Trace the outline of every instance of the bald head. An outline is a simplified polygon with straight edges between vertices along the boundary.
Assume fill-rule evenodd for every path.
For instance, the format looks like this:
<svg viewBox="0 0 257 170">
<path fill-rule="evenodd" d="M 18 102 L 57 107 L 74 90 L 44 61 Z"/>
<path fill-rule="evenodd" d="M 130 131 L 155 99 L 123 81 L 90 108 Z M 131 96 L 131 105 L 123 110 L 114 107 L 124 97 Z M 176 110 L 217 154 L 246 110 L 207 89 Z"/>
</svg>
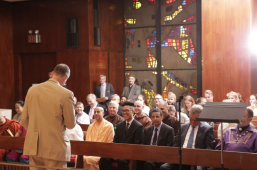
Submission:
<svg viewBox="0 0 257 170">
<path fill-rule="evenodd" d="M 135 100 L 134 107 L 134 111 L 137 117 L 139 117 L 142 113 L 143 107 L 144 109 L 143 102 L 138 100 L 136 102 Z"/>
<path fill-rule="evenodd" d="M 104 113 L 104 109 L 101 107 L 96 107 L 94 110 L 94 117 L 97 122 L 101 122 L 103 119 Z"/>
</svg>

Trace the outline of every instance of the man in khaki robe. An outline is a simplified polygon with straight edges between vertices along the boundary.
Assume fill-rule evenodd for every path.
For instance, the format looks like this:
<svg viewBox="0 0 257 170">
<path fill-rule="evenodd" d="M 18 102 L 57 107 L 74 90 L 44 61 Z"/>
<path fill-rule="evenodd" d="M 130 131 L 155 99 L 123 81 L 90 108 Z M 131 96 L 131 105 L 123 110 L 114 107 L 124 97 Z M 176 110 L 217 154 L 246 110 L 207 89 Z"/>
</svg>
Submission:
<svg viewBox="0 0 257 170">
<path fill-rule="evenodd" d="M 108 108 L 109 114 L 108 116 L 104 117 L 106 120 L 113 124 L 114 128 L 114 130 L 118 123 L 119 123 L 125 120 L 123 119 L 125 118 L 121 117 L 118 113 L 118 109 L 119 105 L 116 101 L 111 101 Z"/>
<path fill-rule="evenodd" d="M 63 87 L 70 75 L 70 68 L 65 64 L 58 64 L 55 68 L 52 74 L 52 78 L 45 82 L 31 87 L 27 93 L 25 103 L 21 117 L 21 124 L 27 131 L 24 146 L 24 155 L 29 156 L 30 165 L 65 168 L 67 165 L 67 161 L 70 161 L 71 153 L 70 142 L 66 132 L 66 128 L 73 129 L 76 124 L 75 120 L 74 101 L 74 96 L 71 91 Z M 45 170 L 45 168 L 37 168 L 31 167 L 30 170 Z"/>
<path fill-rule="evenodd" d="M 113 141 L 114 135 L 114 131 L 112 123 L 109 122 L 103 118 L 104 114 L 104 109 L 101 107 L 96 107 L 94 110 L 94 114 L 95 122 L 90 125 L 87 131 L 86 141 L 99 142 L 112 143 Z M 84 168 L 87 169 L 98 170 L 99 168 L 99 163 L 100 157 L 92 156 L 84 156 Z"/>
</svg>

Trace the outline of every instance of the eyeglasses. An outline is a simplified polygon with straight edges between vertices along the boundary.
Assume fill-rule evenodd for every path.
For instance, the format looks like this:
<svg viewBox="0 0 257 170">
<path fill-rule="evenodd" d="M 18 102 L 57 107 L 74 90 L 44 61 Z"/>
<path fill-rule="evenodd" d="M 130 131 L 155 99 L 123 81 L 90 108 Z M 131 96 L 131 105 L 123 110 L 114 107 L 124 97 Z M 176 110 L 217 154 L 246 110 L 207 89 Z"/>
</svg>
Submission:
<svg viewBox="0 0 257 170">
<path fill-rule="evenodd" d="M 102 112 L 100 111 L 94 111 L 94 113 L 98 113 L 98 114 Z"/>
<path fill-rule="evenodd" d="M 196 120 L 190 119 L 191 122 L 199 122 Z"/>
<path fill-rule="evenodd" d="M 127 110 L 129 109 L 125 110 L 122 110 L 122 112 L 129 112 L 133 110 Z"/>
</svg>

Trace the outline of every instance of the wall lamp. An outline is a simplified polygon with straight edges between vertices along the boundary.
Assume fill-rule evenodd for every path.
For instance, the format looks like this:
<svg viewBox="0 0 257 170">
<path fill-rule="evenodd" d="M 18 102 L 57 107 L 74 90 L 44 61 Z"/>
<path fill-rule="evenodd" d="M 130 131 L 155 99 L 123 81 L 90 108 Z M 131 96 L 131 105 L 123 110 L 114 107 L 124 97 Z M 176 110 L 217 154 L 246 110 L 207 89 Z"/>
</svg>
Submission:
<svg viewBox="0 0 257 170">
<path fill-rule="evenodd" d="M 28 32 L 28 43 L 41 43 L 41 37 L 39 33 L 39 30 L 35 30 L 34 35 L 33 32 L 34 31 L 30 30 Z"/>
</svg>

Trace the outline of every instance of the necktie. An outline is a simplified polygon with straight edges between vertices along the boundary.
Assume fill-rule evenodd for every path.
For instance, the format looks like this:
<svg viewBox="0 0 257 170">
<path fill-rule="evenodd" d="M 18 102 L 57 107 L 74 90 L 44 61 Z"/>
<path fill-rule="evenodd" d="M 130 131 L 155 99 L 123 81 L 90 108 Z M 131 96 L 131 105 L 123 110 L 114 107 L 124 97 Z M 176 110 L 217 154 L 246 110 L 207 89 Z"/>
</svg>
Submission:
<svg viewBox="0 0 257 170">
<path fill-rule="evenodd" d="M 125 134 L 126 134 L 129 128 L 129 123 L 126 124 Z"/>
<path fill-rule="evenodd" d="M 154 136 L 153 140 L 152 145 L 157 145 L 157 133 L 158 129 L 156 127 L 155 129 Z"/>
<path fill-rule="evenodd" d="M 102 84 L 101 86 L 101 98 L 105 97 L 104 96 L 104 89 Z"/>
<path fill-rule="evenodd" d="M 190 134 L 187 146 L 187 148 L 192 148 L 193 141 L 194 137 L 194 128 L 196 127 L 192 127 L 192 130 Z"/>
<path fill-rule="evenodd" d="M 94 109 L 92 107 L 90 110 L 90 114 L 89 115 L 90 119 L 93 119 Z"/>
</svg>

